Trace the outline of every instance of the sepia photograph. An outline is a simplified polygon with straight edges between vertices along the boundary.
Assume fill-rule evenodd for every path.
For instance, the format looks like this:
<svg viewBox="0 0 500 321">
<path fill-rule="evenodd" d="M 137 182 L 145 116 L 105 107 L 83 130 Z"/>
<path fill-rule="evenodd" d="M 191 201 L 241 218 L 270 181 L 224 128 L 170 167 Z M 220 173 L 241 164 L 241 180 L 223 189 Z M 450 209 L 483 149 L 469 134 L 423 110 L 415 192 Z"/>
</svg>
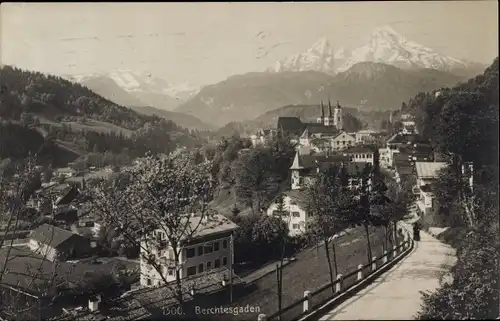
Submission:
<svg viewBox="0 0 500 321">
<path fill-rule="evenodd" d="M 0 4 L 0 321 L 132 321 L 136 320 L 235 321 L 420 320 L 500 319 L 499 105 L 498 2 L 493 0 L 444 1 L 250 2 L 5 2 Z"/>
</svg>

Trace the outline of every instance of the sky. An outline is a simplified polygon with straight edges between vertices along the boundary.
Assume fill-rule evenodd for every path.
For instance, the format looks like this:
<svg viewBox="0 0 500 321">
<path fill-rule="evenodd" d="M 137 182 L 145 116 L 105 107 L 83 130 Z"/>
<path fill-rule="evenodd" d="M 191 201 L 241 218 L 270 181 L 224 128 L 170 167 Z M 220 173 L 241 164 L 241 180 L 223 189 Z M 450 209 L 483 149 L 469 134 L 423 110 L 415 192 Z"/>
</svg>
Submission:
<svg viewBox="0 0 500 321">
<path fill-rule="evenodd" d="M 265 3 L 15 3 L 2 3 L 0 19 L 0 62 L 22 68 L 62 75 L 73 74 L 84 75 L 120 69 L 151 73 L 173 84 L 187 82 L 198 85 L 204 85 L 221 81 L 232 75 L 264 70 L 278 60 L 307 49 L 320 38 L 326 37 L 334 49 L 342 47 L 353 49 L 365 42 L 375 27 L 389 25 L 405 37 L 449 56 L 489 64 L 498 54 L 498 2 L 488 1 L 367 2 Z M 264 56 L 261 47 L 273 48 Z"/>
</svg>

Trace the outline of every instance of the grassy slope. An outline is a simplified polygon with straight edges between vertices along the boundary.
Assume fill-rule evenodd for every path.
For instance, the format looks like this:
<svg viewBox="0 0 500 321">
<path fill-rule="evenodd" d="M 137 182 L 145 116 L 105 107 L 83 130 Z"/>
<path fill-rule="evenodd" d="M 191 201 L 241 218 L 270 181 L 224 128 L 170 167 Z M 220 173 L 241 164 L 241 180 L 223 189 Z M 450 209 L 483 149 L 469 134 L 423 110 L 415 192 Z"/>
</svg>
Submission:
<svg viewBox="0 0 500 321">
<path fill-rule="evenodd" d="M 292 263 L 283 269 L 283 308 L 302 298 L 305 290 L 314 291 L 329 282 L 328 265 L 325 256 L 324 247 L 304 250 L 296 255 L 297 261 Z M 274 272 L 259 280 L 253 285 L 248 286 L 235 300 L 233 306 L 259 306 L 261 312 L 269 315 L 277 311 L 276 276 Z M 349 234 L 337 240 L 337 259 L 339 266 L 339 273 L 346 274 L 356 269 L 358 265 L 367 263 L 366 241 L 362 228 L 356 228 Z M 371 228 L 372 234 L 371 239 L 374 256 L 380 257 L 383 251 L 382 247 L 384 236 L 382 228 Z M 302 304 L 291 310 L 289 315 L 284 317 L 285 320 L 291 319 L 293 315 L 297 315 L 302 308 Z M 245 320 L 257 320 L 258 313 L 253 315 L 244 315 Z M 328 297 L 332 293 L 325 290 L 324 295 Z M 241 316 L 230 319 L 233 320 L 241 320 Z"/>
</svg>

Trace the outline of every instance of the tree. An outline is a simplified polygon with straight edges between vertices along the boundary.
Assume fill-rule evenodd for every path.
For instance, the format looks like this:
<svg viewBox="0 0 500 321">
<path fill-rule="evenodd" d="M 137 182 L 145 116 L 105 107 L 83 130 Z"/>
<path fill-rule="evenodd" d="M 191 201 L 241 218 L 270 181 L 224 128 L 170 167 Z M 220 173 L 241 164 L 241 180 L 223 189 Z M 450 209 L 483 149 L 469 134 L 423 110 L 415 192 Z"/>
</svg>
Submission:
<svg viewBox="0 0 500 321">
<path fill-rule="evenodd" d="M 332 291 L 334 291 L 333 285 L 334 279 L 334 275 L 330 257 L 329 243 L 332 242 L 335 270 L 335 276 L 338 272 L 334 240 L 336 234 L 348 227 L 350 220 L 349 218 L 355 205 L 354 195 L 342 182 L 340 169 L 336 167 L 332 167 L 327 170 L 319 173 L 316 179 L 307 187 L 307 192 L 309 203 L 308 210 L 311 214 L 312 220 L 308 228 L 312 231 L 313 241 L 318 242 L 324 242 L 325 253 L 329 268 L 330 278 L 332 285 Z"/>
<path fill-rule="evenodd" d="M 209 208 L 208 203 L 212 200 L 215 187 L 215 182 L 210 174 L 211 162 L 204 162 L 196 165 L 193 156 L 182 154 L 169 155 L 162 157 L 148 155 L 127 173 L 132 177 L 130 183 L 117 189 L 119 182 L 103 185 L 93 194 L 93 205 L 106 224 L 116 228 L 127 240 L 141 248 L 141 258 L 153 267 L 163 281 L 167 283 L 163 260 L 175 273 L 175 292 L 177 300 L 183 305 L 183 290 L 180 275 L 180 271 L 183 263 L 179 261 L 181 249 L 202 229 L 208 228 L 214 224 L 213 215 Z M 173 257 L 162 256 L 160 260 L 156 253 L 167 248 L 173 252 Z M 152 237 L 154 231 L 162 232 L 166 239 Z"/>
<path fill-rule="evenodd" d="M 13 162 L 12 167 L 13 175 L 3 175 L 6 173 L 0 170 L 0 222 L 2 226 L 2 232 L 0 236 L 0 313 L 23 319 L 30 317 L 34 310 L 38 309 L 38 302 L 26 301 L 22 291 L 10 290 L 7 285 L 12 285 L 13 280 L 21 280 L 30 291 L 44 297 L 48 297 L 58 295 L 54 291 L 59 280 L 56 271 L 58 264 L 57 260 L 53 263 L 53 268 L 44 270 L 42 266 L 46 257 L 46 253 L 42 252 L 42 257 L 34 255 L 24 254 L 20 255 L 12 244 L 18 231 L 24 230 L 22 219 L 29 210 L 26 203 L 40 184 L 40 175 L 36 169 L 37 157 L 30 154 L 27 158 Z M 14 261 L 20 257 L 29 258 L 29 264 L 26 260 L 23 266 Z M 54 235 L 46 235 L 48 240 Z"/>
<path fill-rule="evenodd" d="M 265 201 L 270 200 L 279 190 L 277 178 L 273 171 L 273 159 L 269 149 L 261 148 L 251 149 L 250 152 L 241 156 L 235 166 L 236 178 L 236 196 L 245 204 L 251 207 L 254 213 L 260 212 Z"/>
</svg>

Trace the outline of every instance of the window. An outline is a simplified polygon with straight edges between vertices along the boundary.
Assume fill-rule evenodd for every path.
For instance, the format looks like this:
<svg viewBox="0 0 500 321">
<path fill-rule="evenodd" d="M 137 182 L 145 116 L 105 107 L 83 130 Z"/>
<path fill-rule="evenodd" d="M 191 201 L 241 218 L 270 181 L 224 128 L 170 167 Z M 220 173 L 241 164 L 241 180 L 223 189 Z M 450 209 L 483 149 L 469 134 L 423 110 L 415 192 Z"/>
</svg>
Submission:
<svg viewBox="0 0 500 321">
<path fill-rule="evenodd" d="M 299 224 L 292 224 L 292 228 L 295 229 L 299 229 Z"/>
<path fill-rule="evenodd" d="M 292 212 L 292 216 L 295 217 L 300 217 L 300 213 L 298 212 Z"/>
<path fill-rule="evenodd" d="M 152 283 L 151 279 L 149 277 L 147 280 L 147 284 L 149 287 Z"/>
<path fill-rule="evenodd" d="M 228 244 L 227 245 L 227 240 L 223 240 L 222 242 L 222 246 L 225 250 L 226 249 Z"/>
<path fill-rule="evenodd" d="M 168 268 L 168 274 L 169 276 L 173 276 L 174 274 L 174 269 L 172 268 Z"/>
<path fill-rule="evenodd" d="M 191 258 L 195 256 L 196 255 L 195 252 L 195 248 L 189 248 L 187 249 L 186 250 L 186 254 L 187 258 Z"/>
<path fill-rule="evenodd" d="M 188 267 L 187 270 L 187 276 L 191 276 L 196 274 L 196 266 L 190 266 L 192 267 Z"/>
<path fill-rule="evenodd" d="M 346 145 L 344 144 L 346 143 L 344 139 L 342 142 L 342 145 Z"/>
<path fill-rule="evenodd" d="M 213 244 L 211 243 L 206 243 L 204 246 L 204 252 L 205 254 L 212 253 L 213 251 Z"/>
<path fill-rule="evenodd" d="M 227 257 L 223 257 L 222 265 L 225 266 L 227 265 Z"/>
<path fill-rule="evenodd" d="M 216 259 L 215 262 L 215 268 L 219 268 L 220 266 L 220 259 Z"/>
<path fill-rule="evenodd" d="M 207 267 L 206 265 L 207 272 L 208 271 L 212 269 L 212 262 L 210 261 L 206 263 Z"/>
<path fill-rule="evenodd" d="M 342 119 L 339 117 L 338 116 L 337 121 L 340 121 Z"/>
<path fill-rule="evenodd" d="M 219 251 L 219 244 L 220 246 L 219 241 L 215 241 L 213 244 L 214 246 L 213 250 L 215 251 Z"/>
<path fill-rule="evenodd" d="M 198 273 L 203 273 L 204 271 L 204 264 L 202 263 L 201 262 L 198 266 Z"/>
<path fill-rule="evenodd" d="M 203 254 L 203 246 L 199 246 L 198 249 L 198 256 L 204 255 Z"/>
</svg>

